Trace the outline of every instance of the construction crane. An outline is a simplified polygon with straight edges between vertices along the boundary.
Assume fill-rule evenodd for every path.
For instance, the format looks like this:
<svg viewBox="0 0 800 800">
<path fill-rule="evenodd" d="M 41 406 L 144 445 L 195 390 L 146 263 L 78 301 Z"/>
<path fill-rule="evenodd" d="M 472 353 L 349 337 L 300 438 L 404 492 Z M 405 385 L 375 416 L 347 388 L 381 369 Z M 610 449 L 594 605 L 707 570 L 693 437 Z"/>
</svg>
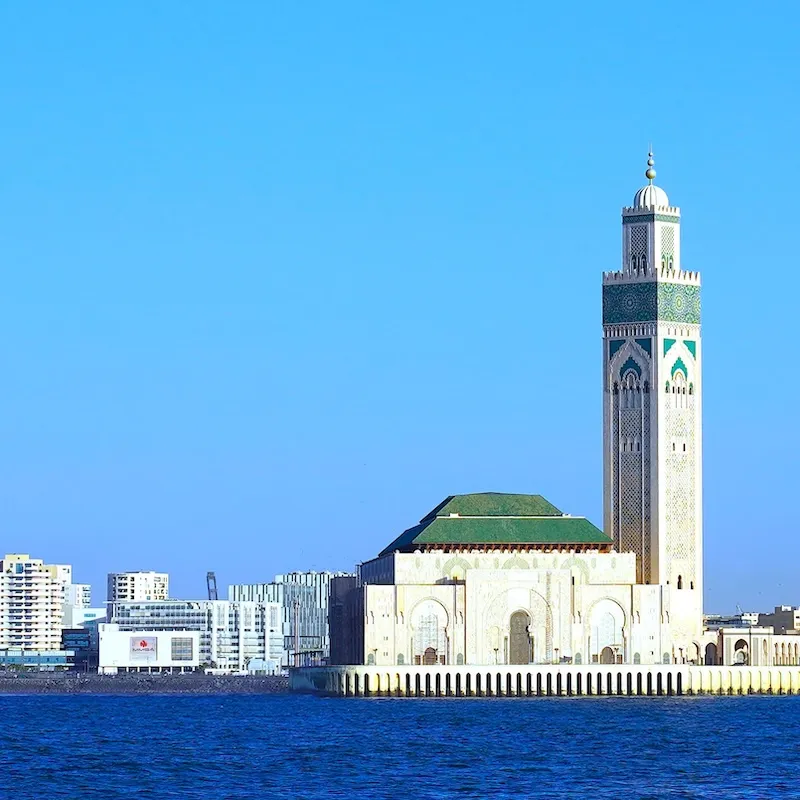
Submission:
<svg viewBox="0 0 800 800">
<path fill-rule="evenodd" d="M 214 601 L 218 600 L 218 596 L 216 579 L 215 572 L 209 571 L 207 574 L 207 585 L 208 599 Z"/>
</svg>

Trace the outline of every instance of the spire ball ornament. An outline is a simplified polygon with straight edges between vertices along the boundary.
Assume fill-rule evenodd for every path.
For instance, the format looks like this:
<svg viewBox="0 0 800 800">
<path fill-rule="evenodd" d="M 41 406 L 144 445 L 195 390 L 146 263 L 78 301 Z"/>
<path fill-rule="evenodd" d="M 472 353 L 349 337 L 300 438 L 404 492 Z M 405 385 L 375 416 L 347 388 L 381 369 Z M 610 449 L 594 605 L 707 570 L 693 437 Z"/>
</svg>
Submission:
<svg viewBox="0 0 800 800">
<path fill-rule="evenodd" d="M 662 189 L 656 186 L 653 182 L 656 177 L 655 163 L 651 146 L 648 153 L 647 164 L 645 175 L 649 183 L 637 191 L 633 203 L 634 208 L 650 209 L 660 207 L 669 207 L 669 201 L 666 192 Z"/>
<path fill-rule="evenodd" d="M 655 168 L 653 170 L 654 164 L 653 154 L 651 150 L 648 155 L 648 159 L 647 162 L 648 168 L 645 173 L 645 175 L 651 183 L 655 179 L 656 175 Z"/>
</svg>

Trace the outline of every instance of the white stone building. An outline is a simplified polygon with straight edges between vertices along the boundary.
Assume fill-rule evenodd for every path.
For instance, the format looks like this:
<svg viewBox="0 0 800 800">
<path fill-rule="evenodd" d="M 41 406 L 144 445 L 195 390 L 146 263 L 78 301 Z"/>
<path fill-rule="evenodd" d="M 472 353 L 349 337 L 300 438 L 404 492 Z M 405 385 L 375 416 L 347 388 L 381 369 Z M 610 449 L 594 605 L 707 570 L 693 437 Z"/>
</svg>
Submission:
<svg viewBox="0 0 800 800">
<path fill-rule="evenodd" d="M 683 270 L 680 249 L 680 211 L 654 183 L 652 153 L 646 174 L 648 182 L 622 212 L 622 269 L 603 275 L 603 380 L 604 514 L 606 534 L 584 519 L 566 515 L 539 496 L 492 494 L 451 496 L 360 569 L 360 585 L 349 593 L 341 629 L 332 634 L 350 645 L 347 664 L 470 664 L 591 663 L 655 664 L 702 663 L 708 638 L 702 626 L 702 544 L 700 274 Z"/>
<path fill-rule="evenodd" d="M 371 665 L 424 664 L 640 663 L 645 664 L 699 662 L 703 646 L 691 605 L 676 588 L 636 583 L 636 554 L 615 552 L 612 540 L 586 519 L 563 514 L 540 496 L 487 493 L 449 497 L 372 560 L 360 565 L 360 586 L 351 593 L 356 609 L 355 630 L 332 631 L 332 635 L 351 639 L 353 646 L 348 662 Z"/>
<path fill-rule="evenodd" d="M 169 596 L 169 579 L 168 574 L 150 571 L 137 571 L 133 572 L 112 573 L 108 574 L 107 587 L 107 602 L 128 601 L 132 602 L 155 601 L 167 600 Z"/>
</svg>

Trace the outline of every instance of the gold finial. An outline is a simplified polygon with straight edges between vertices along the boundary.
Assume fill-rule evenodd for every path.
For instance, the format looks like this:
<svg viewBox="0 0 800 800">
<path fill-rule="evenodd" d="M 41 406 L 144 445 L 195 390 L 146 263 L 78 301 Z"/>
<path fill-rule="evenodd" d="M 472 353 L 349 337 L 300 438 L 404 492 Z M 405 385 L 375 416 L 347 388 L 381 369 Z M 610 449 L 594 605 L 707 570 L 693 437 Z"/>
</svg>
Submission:
<svg viewBox="0 0 800 800">
<path fill-rule="evenodd" d="M 654 160 L 653 156 L 652 147 L 651 147 L 648 154 L 648 158 L 647 162 L 648 168 L 645 173 L 645 175 L 648 179 L 651 184 L 656 176 L 656 172 L 654 168 Z"/>
</svg>

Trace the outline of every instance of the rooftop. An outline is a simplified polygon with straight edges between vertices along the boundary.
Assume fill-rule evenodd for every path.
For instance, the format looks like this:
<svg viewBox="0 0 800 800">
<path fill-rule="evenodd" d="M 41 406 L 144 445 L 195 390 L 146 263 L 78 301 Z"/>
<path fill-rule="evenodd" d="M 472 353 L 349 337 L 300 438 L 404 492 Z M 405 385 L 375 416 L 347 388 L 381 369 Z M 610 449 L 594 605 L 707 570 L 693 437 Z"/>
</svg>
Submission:
<svg viewBox="0 0 800 800">
<path fill-rule="evenodd" d="M 522 546 L 550 548 L 555 547 L 592 547 L 610 549 L 613 540 L 585 518 L 566 515 L 540 495 L 529 495 L 494 493 L 480 493 L 450 496 L 421 519 L 420 523 L 406 530 L 382 551 L 381 556 L 397 551 L 412 552 L 418 549 L 445 547 L 508 546 L 517 547 Z"/>
</svg>

